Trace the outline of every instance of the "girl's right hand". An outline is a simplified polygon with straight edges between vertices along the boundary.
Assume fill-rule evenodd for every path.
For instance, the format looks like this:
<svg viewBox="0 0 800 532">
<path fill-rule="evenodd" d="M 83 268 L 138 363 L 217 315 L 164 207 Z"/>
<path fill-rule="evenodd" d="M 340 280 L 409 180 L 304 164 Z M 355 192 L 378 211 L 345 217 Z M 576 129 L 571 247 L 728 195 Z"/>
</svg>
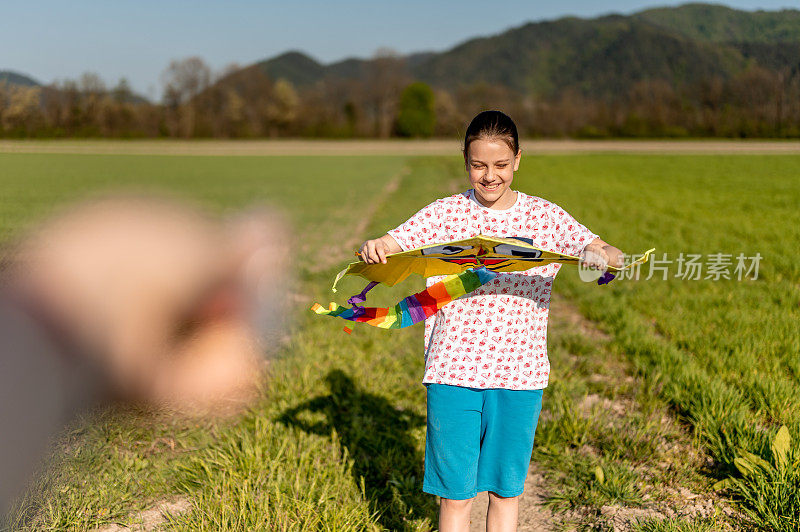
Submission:
<svg viewBox="0 0 800 532">
<path fill-rule="evenodd" d="M 382 238 L 378 238 L 376 239 L 368 240 L 363 243 L 360 249 L 360 254 L 363 261 L 369 264 L 380 263 L 386 263 L 386 255 L 390 253 L 390 248 Z"/>
</svg>

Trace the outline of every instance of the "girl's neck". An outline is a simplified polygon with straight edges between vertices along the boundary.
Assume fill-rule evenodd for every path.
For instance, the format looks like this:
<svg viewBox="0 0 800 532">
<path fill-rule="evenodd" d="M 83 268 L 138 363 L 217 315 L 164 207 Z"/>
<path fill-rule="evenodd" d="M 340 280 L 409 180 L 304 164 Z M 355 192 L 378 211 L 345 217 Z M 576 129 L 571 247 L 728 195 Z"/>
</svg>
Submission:
<svg viewBox="0 0 800 532">
<path fill-rule="evenodd" d="M 488 202 L 478 194 L 474 188 L 472 194 L 476 202 L 485 207 L 492 210 L 508 210 L 516 204 L 517 200 L 517 192 L 512 190 L 509 187 L 501 197 L 492 202 Z"/>
</svg>

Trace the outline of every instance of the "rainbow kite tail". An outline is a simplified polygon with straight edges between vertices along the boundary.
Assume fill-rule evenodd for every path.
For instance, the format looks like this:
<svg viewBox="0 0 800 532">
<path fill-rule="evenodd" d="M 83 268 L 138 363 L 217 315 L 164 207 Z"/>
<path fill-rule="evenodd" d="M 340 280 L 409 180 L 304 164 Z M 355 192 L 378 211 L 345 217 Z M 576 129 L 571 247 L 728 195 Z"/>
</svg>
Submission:
<svg viewBox="0 0 800 532">
<path fill-rule="evenodd" d="M 471 269 L 456 275 L 451 275 L 422 291 L 405 298 L 393 307 L 385 308 L 360 306 L 366 299 L 366 293 L 378 283 L 372 282 L 360 293 L 349 299 L 350 309 L 332 302 L 327 309 L 318 303 L 313 304 L 311 310 L 320 315 L 339 317 L 346 320 L 363 323 L 385 329 L 403 328 L 422 321 L 431 316 L 448 303 L 471 292 L 494 279 L 498 275 L 483 267 L 475 269 Z"/>
</svg>

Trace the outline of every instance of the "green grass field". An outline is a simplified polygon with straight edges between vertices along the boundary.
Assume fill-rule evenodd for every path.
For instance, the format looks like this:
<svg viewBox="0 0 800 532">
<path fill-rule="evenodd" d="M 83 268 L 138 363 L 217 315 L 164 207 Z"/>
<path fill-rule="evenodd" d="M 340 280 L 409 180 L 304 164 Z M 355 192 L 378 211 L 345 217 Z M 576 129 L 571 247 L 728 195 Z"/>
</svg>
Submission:
<svg viewBox="0 0 800 532">
<path fill-rule="evenodd" d="M 620 280 L 605 287 L 582 283 L 573 270 L 563 270 L 556 285 L 549 340 L 552 370 L 532 460 L 544 478 L 541 488 L 552 528 L 610 528 L 615 517 L 636 530 L 797 529 L 800 525 L 800 357 L 800 255 L 795 244 L 800 236 L 800 156 L 718 155 L 582 155 L 524 157 L 514 188 L 555 201 L 607 241 L 630 253 L 657 247 L 656 258 L 670 260 L 668 278 Z M 328 302 L 333 275 L 352 255 L 351 243 L 386 231 L 432 200 L 467 187 L 458 157 L 202 157 L 0 154 L 0 234 L 5 240 L 64 200 L 103 190 L 135 187 L 167 191 L 197 200 L 217 213 L 263 201 L 284 207 L 296 226 L 296 269 L 301 293 L 290 341 L 270 364 L 270 377 L 261 400 L 242 417 L 226 422 L 186 422 L 124 409 L 105 410 L 70 426 L 55 449 L 51 465 L 22 500 L 8 528 L 38 530 L 83 530 L 115 523 L 136 524 L 142 512 L 166 501 L 181 506 L 159 526 L 173 530 L 429 530 L 436 527 L 437 502 L 421 491 L 425 420 L 421 326 L 390 332 L 359 326 L 351 337 L 341 332 L 341 323 L 306 312 L 312 301 Z M 676 279 L 679 254 L 731 254 L 731 279 Z M 734 268 L 738 254 L 762 256 L 757 279 L 736 280 Z M 417 279 L 375 295 L 377 304 L 395 301 L 423 284 Z M 775 433 L 785 424 L 794 443 L 785 459 L 772 451 Z M 350 279 L 340 286 L 339 302 L 364 284 Z M 736 480 L 725 490 L 714 491 L 713 484 L 730 476 Z M 765 460 L 743 476 L 741 470 L 756 460 L 748 452 Z"/>
</svg>

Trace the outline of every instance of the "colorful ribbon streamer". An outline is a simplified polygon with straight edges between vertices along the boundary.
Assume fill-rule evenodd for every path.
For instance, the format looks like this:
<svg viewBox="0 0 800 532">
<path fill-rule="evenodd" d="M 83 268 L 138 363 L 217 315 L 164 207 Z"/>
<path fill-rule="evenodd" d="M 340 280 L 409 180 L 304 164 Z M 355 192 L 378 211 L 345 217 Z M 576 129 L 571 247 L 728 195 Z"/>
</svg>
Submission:
<svg viewBox="0 0 800 532">
<path fill-rule="evenodd" d="M 404 328 L 424 320 L 452 301 L 471 292 L 494 279 L 498 274 L 482 267 L 467 270 L 459 274 L 450 276 L 422 291 L 405 298 L 392 308 L 363 307 L 358 304 L 365 301 L 367 292 L 378 283 L 371 282 L 362 292 L 348 299 L 351 309 L 331 302 L 328 309 L 315 302 L 311 310 L 320 315 L 339 317 L 346 320 L 364 323 L 381 328 L 388 329 Z"/>
</svg>

